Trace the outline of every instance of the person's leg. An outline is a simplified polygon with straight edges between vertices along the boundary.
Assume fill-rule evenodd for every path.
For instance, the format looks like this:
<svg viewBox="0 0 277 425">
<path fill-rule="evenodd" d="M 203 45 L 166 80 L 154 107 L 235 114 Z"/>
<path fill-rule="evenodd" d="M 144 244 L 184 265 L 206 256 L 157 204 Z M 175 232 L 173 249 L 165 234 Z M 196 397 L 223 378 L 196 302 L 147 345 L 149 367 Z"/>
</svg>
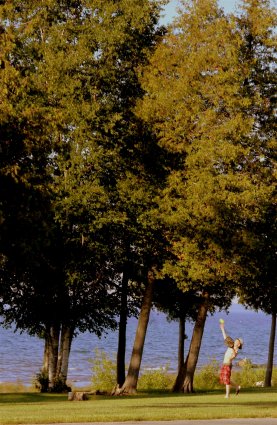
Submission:
<svg viewBox="0 0 277 425">
<path fill-rule="evenodd" d="M 231 385 L 230 384 L 226 384 L 226 391 L 225 398 L 229 398 L 230 394 Z"/>
<path fill-rule="evenodd" d="M 237 383 L 231 382 L 231 386 L 235 387 L 236 389 L 236 395 L 238 395 L 240 391 L 241 387 L 242 386 L 235 384 Z"/>
</svg>

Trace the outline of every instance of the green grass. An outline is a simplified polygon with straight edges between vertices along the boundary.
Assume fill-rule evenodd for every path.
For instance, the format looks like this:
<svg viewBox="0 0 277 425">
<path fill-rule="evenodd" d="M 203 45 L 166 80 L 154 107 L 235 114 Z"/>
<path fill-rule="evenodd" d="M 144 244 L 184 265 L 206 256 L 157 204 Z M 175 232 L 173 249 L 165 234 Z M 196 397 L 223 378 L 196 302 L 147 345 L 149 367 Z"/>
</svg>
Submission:
<svg viewBox="0 0 277 425">
<path fill-rule="evenodd" d="M 31 393 L 8 393 L 0 394 L 0 424 L 24 424 L 70 422 L 100 422 L 157 420 L 207 419 L 261 417 L 277 417 L 277 388 L 266 389 L 244 389 L 238 396 L 232 395 L 231 399 L 224 399 L 224 390 L 215 390 L 208 392 L 198 393 L 187 395 L 164 392 L 138 393 L 137 395 L 116 397 L 104 396 L 90 396 L 88 401 L 68 401 L 66 395 Z"/>
</svg>

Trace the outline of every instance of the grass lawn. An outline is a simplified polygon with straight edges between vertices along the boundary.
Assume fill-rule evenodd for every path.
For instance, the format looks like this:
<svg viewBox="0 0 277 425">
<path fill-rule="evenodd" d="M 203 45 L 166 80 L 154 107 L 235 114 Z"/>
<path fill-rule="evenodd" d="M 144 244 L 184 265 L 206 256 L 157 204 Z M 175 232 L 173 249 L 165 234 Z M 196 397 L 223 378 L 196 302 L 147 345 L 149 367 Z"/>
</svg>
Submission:
<svg viewBox="0 0 277 425">
<path fill-rule="evenodd" d="M 9 393 L 0 394 L 0 424 L 24 424 L 70 422 L 98 422 L 156 420 L 207 419 L 261 417 L 277 417 L 277 388 L 265 389 L 256 389 L 242 390 L 238 396 L 232 395 L 231 399 L 224 399 L 224 391 L 215 391 L 192 394 L 188 395 L 167 393 L 160 392 L 117 397 L 103 396 L 90 396 L 88 401 L 68 401 L 66 395 L 30 393 Z"/>
</svg>

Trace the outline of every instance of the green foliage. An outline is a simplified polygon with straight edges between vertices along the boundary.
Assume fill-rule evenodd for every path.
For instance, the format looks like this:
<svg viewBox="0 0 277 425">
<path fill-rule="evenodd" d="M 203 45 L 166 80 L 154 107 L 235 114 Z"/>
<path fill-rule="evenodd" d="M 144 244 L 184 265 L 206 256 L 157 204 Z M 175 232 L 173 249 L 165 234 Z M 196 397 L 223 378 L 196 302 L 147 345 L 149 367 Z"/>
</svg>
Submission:
<svg viewBox="0 0 277 425">
<path fill-rule="evenodd" d="M 115 385 L 116 381 L 116 361 L 112 359 L 104 352 L 99 350 L 95 350 L 95 356 L 91 361 L 93 365 L 92 368 L 92 390 L 111 391 Z M 171 390 L 176 376 L 168 371 L 168 365 L 164 368 L 160 368 L 156 370 L 144 370 L 140 375 L 138 382 L 138 391 L 148 391 Z M 213 358 L 209 363 L 197 369 L 194 378 L 194 388 L 197 390 L 211 390 L 223 388 L 219 381 L 220 363 Z M 256 382 L 263 382 L 265 377 L 265 368 L 254 366 L 250 360 L 246 360 L 238 370 L 234 368 L 232 372 L 233 381 L 239 384 L 244 388 L 256 387 Z M 277 368 L 273 369 L 272 385 L 277 386 Z"/>
<path fill-rule="evenodd" d="M 207 364 L 198 369 L 194 377 L 194 386 L 196 389 L 205 390 L 220 388 L 219 380 L 219 376 L 220 364 L 214 359 Z"/>
<path fill-rule="evenodd" d="M 233 368 L 232 373 L 232 380 L 243 388 L 248 388 L 260 386 L 262 387 L 264 382 L 266 372 L 264 367 L 258 367 L 252 364 L 252 362 L 248 359 L 246 359 L 239 368 Z M 220 364 L 215 360 L 211 360 L 210 362 L 202 367 L 197 369 L 194 378 L 194 386 L 196 390 L 207 390 L 223 388 L 221 384 L 220 386 L 219 380 Z M 274 368 L 272 378 L 272 386 L 277 386 L 277 368 Z"/>
<path fill-rule="evenodd" d="M 166 42 L 158 46 L 142 79 L 147 94 L 139 107 L 138 112 L 152 127 L 158 139 L 158 143 L 173 159 L 168 165 L 168 176 L 164 190 L 160 192 L 158 217 L 164 224 L 174 258 L 164 263 L 164 273 L 176 280 L 181 288 L 202 291 L 205 287 L 213 296 L 213 303 L 221 306 L 228 305 L 234 293 L 233 276 L 237 271 L 233 264 L 230 250 L 232 246 L 233 228 L 230 224 L 235 215 L 235 211 L 240 211 L 244 196 L 248 191 L 248 181 L 240 176 L 235 166 L 248 151 L 238 142 L 241 135 L 250 128 L 250 119 L 246 119 L 241 112 L 241 108 L 245 107 L 244 99 L 237 95 L 241 84 L 238 53 L 240 39 L 232 24 L 224 15 L 214 0 L 196 1 L 190 0 L 185 3 L 166 38 Z"/>
<path fill-rule="evenodd" d="M 259 386 L 263 386 L 266 371 L 265 368 L 253 365 L 251 361 L 247 359 L 244 363 L 240 370 L 234 370 L 232 373 L 233 381 L 246 388 Z M 273 368 L 272 381 L 272 386 L 277 386 L 277 368 Z"/>
<path fill-rule="evenodd" d="M 91 361 L 92 365 L 92 390 L 111 391 L 116 383 L 116 361 L 110 358 L 108 354 L 103 351 L 96 349 L 94 357 Z"/>
<path fill-rule="evenodd" d="M 92 390 L 111 391 L 116 383 L 116 361 L 108 356 L 109 355 L 103 351 L 96 349 L 94 357 L 91 361 L 92 363 Z M 168 373 L 168 366 L 165 368 L 161 368 L 157 370 L 148 370 L 143 372 L 140 376 L 138 382 L 138 389 L 142 391 L 153 390 L 169 390 L 173 384 L 174 376 Z"/>
<path fill-rule="evenodd" d="M 172 387 L 174 380 L 174 376 L 168 373 L 168 365 L 164 368 L 160 368 L 156 370 L 146 370 L 140 375 L 138 383 L 138 390 L 144 391 L 155 390 L 168 390 Z"/>
<path fill-rule="evenodd" d="M 34 385 L 36 389 L 37 389 L 42 393 L 44 393 L 48 391 L 48 387 L 49 383 L 48 373 L 41 371 L 40 372 L 36 374 L 34 381 Z"/>
<path fill-rule="evenodd" d="M 34 384 L 35 389 L 39 390 L 42 393 L 48 392 L 59 393 L 66 393 L 71 390 L 71 388 L 67 386 L 64 380 L 65 379 L 57 378 L 55 379 L 52 387 L 50 389 L 49 386 L 49 380 L 48 373 L 44 371 L 40 371 L 40 372 L 36 374 L 33 384 Z"/>
<path fill-rule="evenodd" d="M 250 221 L 246 219 L 241 236 L 241 242 L 240 257 L 244 267 L 244 275 L 247 279 L 242 279 L 240 287 L 240 294 L 242 302 L 256 309 L 260 309 L 269 314 L 276 313 L 277 298 L 276 263 L 276 250 L 277 244 L 276 233 L 276 151 L 277 147 L 276 128 L 276 28 L 277 19 L 276 8 L 270 7 L 270 1 L 258 2 L 251 0 L 241 0 L 242 15 L 237 20 L 242 37 L 242 43 L 240 51 L 241 59 L 248 74 L 244 86 L 244 93 L 250 100 L 249 112 L 253 117 L 253 125 L 255 130 L 248 141 L 249 145 L 253 146 L 251 172 L 254 182 L 260 193 L 259 198 L 259 204 L 256 208 L 256 212 Z M 261 196 L 260 188 L 265 196 Z"/>
<path fill-rule="evenodd" d="M 26 393 L 37 392 L 37 389 L 33 387 L 35 386 L 30 386 L 23 384 L 19 379 L 18 381 L 14 383 L 8 382 L 1 382 L 0 385 L 0 393 Z"/>
</svg>

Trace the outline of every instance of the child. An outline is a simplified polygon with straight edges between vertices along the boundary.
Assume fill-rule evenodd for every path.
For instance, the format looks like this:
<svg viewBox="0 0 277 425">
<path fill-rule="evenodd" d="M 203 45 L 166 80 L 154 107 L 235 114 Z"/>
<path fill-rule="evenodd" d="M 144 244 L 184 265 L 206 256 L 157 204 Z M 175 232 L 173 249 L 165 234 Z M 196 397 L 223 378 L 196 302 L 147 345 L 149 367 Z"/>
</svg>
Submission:
<svg viewBox="0 0 277 425">
<path fill-rule="evenodd" d="M 233 383 L 231 380 L 232 361 L 236 357 L 238 353 L 238 349 L 242 349 L 243 342 L 242 338 L 236 338 L 234 341 L 231 337 L 227 336 L 224 327 L 224 321 L 220 322 L 220 326 L 225 343 L 228 347 L 225 353 L 223 362 L 220 373 L 220 383 L 226 385 L 226 393 L 225 398 L 229 398 L 230 394 L 231 386 L 236 386 L 236 395 L 238 395 L 240 390 L 240 386 Z"/>
</svg>

